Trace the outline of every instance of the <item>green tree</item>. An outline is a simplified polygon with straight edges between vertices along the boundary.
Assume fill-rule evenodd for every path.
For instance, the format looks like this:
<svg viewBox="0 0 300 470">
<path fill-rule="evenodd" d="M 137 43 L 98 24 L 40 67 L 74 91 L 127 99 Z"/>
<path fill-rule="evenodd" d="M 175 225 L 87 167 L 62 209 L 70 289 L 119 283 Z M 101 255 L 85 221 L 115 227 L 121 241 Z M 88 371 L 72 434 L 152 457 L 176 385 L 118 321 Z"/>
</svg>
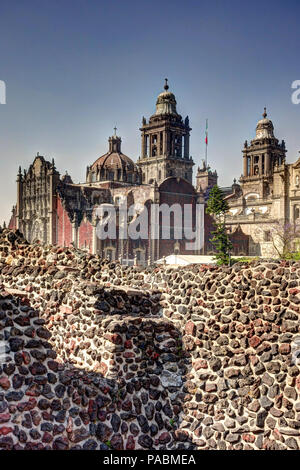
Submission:
<svg viewBox="0 0 300 470">
<path fill-rule="evenodd" d="M 228 236 L 225 225 L 225 215 L 229 208 L 227 201 L 224 198 L 221 190 L 216 184 L 210 192 L 209 197 L 207 204 L 206 213 L 212 216 L 214 220 L 215 230 L 211 232 L 213 236 L 210 240 L 214 246 L 216 250 L 216 255 L 214 256 L 218 264 L 229 264 L 230 260 L 230 252 L 232 248 L 232 245 Z"/>
</svg>

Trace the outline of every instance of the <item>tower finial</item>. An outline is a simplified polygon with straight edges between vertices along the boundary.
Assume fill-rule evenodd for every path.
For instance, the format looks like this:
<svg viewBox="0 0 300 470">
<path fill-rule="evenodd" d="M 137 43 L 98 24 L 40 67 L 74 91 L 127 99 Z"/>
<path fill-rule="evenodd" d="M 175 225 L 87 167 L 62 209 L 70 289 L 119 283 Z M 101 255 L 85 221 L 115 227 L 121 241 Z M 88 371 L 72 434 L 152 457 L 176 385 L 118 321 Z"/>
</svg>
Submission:
<svg viewBox="0 0 300 470">
<path fill-rule="evenodd" d="M 263 119 L 264 118 L 268 117 L 267 116 L 266 107 L 264 107 Z"/>
<path fill-rule="evenodd" d="M 167 91 L 169 88 L 168 84 L 168 80 L 169 79 L 165 78 L 165 82 L 164 89 Z"/>
<path fill-rule="evenodd" d="M 115 125 L 114 130 L 114 136 L 116 136 L 116 132 L 117 128 Z"/>
</svg>

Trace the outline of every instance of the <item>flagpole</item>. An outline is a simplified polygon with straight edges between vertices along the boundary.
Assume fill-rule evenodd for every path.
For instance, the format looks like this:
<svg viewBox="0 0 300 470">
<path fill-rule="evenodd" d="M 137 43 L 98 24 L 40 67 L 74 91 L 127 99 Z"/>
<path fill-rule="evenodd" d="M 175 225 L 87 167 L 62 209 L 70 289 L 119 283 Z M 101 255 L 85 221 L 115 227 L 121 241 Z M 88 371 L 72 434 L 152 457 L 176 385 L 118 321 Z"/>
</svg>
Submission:
<svg viewBox="0 0 300 470">
<path fill-rule="evenodd" d="M 206 143 L 205 152 L 205 165 L 207 169 L 207 155 L 208 139 L 208 119 L 206 119 L 206 130 L 205 145 Z"/>
</svg>

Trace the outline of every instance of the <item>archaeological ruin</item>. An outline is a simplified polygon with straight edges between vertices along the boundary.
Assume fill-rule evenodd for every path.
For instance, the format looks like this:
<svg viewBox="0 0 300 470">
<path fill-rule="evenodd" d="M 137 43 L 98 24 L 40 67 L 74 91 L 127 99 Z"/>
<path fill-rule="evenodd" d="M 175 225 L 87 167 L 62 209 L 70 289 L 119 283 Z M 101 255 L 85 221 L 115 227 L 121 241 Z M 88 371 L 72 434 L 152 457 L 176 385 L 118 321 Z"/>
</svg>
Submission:
<svg viewBox="0 0 300 470">
<path fill-rule="evenodd" d="M 0 449 L 190 449 L 201 450 L 300 449 L 299 309 L 300 305 L 300 262 L 273 260 L 256 260 L 248 264 L 236 263 L 231 268 L 211 265 L 127 267 L 73 247 L 63 247 L 27 242 L 19 231 L 3 229 L 0 238 Z"/>
</svg>

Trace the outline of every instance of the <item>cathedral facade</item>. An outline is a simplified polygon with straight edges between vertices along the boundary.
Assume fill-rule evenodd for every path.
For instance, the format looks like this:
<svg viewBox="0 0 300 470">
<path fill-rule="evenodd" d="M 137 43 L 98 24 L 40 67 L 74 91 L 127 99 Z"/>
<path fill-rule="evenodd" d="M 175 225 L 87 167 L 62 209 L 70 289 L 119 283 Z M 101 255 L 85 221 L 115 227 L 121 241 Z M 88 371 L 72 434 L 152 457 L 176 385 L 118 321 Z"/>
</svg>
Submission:
<svg viewBox="0 0 300 470">
<path fill-rule="evenodd" d="M 76 184 L 68 174 L 61 176 L 56 167 L 53 159 L 51 163 L 38 153 L 28 170 L 19 170 L 17 178 L 17 201 L 10 224 L 10 228 L 18 228 L 30 242 L 39 240 L 43 243 L 77 247 L 113 260 L 119 259 L 128 264 L 133 261 L 143 264 L 154 261 L 170 254 L 214 254 L 214 248 L 210 240 L 213 227 L 211 217 L 205 214 L 205 205 L 212 187 L 218 183 L 218 175 L 203 160 L 203 165 L 197 169 L 195 186 L 193 183 L 193 172 L 194 162 L 190 154 L 190 137 L 191 129 L 188 116 L 184 118 L 178 113 L 175 95 L 169 91 L 167 79 L 163 90 L 158 96 L 154 113 L 148 120 L 143 116 L 141 128 L 141 153 L 136 162 L 122 152 L 122 140 L 115 132 L 108 140 L 108 150 L 86 168 L 85 182 Z M 232 186 L 221 188 L 230 207 L 226 217 L 226 226 L 233 245 L 232 255 L 272 257 L 279 255 L 274 245 L 274 235 L 279 223 L 292 229 L 300 224 L 300 157 L 295 163 L 287 164 L 285 142 L 277 139 L 274 134 L 274 127 L 265 110 L 257 125 L 255 138 L 249 142 L 245 140 L 241 163 L 244 172 L 237 183 L 235 179 Z M 190 229 L 195 232 L 197 221 L 197 207 L 202 206 L 203 245 L 192 250 L 187 248 L 187 239 L 183 229 L 182 236 L 178 235 L 178 221 L 171 209 L 174 204 L 182 209 L 181 222 L 184 227 L 184 208 L 188 205 L 191 209 Z M 145 216 L 143 225 L 147 225 L 147 233 L 133 239 L 118 236 L 124 229 L 125 222 L 121 220 L 120 209 L 121 205 L 139 207 L 138 215 Z M 98 236 L 99 207 L 104 206 L 115 209 L 117 235 L 104 238 Z M 156 204 L 170 208 L 169 222 L 162 222 L 161 213 L 157 221 L 158 237 L 153 238 L 153 219 L 151 215 Z M 137 213 L 126 221 L 126 233 L 137 222 Z M 298 238 L 294 238 L 294 250 L 299 249 Z M 166 229 L 170 236 L 164 236 Z"/>
<path fill-rule="evenodd" d="M 153 220 L 151 215 L 154 205 L 171 207 L 175 204 L 182 208 L 182 218 L 184 206 L 189 205 L 191 209 L 191 230 L 196 231 L 196 205 L 204 206 L 203 194 L 198 192 L 192 183 L 194 163 L 189 152 L 190 129 L 188 116 L 183 120 L 177 111 L 175 95 L 170 92 L 166 79 L 164 90 L 157 98 L 155 113 L 147 120 L 143 117 L 141 130 L 141 153 L 136 163 L 121 150 L 122 139 L 114 133 L 109 139 L 107 152 L 95 160 L 86 170 L 85 182 L 76 185 L 69 174 L 61 176 L 55 166 L 55 162 L 46 161 L 44 157 L 38 154 L 29 169 L 22 171 L 20 166 L 17 181 L 17 204 L 14 210 L 11 226 L 19 229 L 31 243 L 36 240 L 46 243 L 77 247 L 113 260 L 118 259 L 128 263 L 133 261 L 144 264 L 156 260 L 173 253 L 192 254 L 203 252 L 205 248 L 192 250 L 186 248 L 187 238 L 183 233 L 179 238 L 174 214 L 170 211 L 169 225 L 163 224 L 161 213 L 158 219 L 158 236 L 153 239 Z M 97 230 L 99 223 L 99 207 L 115 208 L 116 217 L 116 232 L 124 231 L 119 212 L 121 204 L 140 207 L 140 215 L 146 207 L 147 216 L 147 234 L 136 239 L 115 237 L 99 238 Z M 125 230 L 129 230 L 137 217 L 136 215 L 127 220 Z M 166 228 L 170 235 L 164 237 L 163 233 Z"/>
<path fill-rule="evenodd" d="M 286 159 L 286 147 L 284 139 L 280 141 L 275 137 L 273 123 L 267 116 L 266 107 L 262 119 L 257 122 L 255 138 L 249 142 L 245 141 L 243 151 L 243 172 L 238 185 L 235 180 L 231 188 L 224 188 L 224 194 L 229 204 L 230 209 L 226 218 L 226 223 L 229 233 L 235 236 L 234 254 L 267 257 L 278 257 L 284 245 L 288 240 L 292 251 L 299 251 L 300 207 L 300 157 L 295 163 L 287 164 Z"/>
</svg>

